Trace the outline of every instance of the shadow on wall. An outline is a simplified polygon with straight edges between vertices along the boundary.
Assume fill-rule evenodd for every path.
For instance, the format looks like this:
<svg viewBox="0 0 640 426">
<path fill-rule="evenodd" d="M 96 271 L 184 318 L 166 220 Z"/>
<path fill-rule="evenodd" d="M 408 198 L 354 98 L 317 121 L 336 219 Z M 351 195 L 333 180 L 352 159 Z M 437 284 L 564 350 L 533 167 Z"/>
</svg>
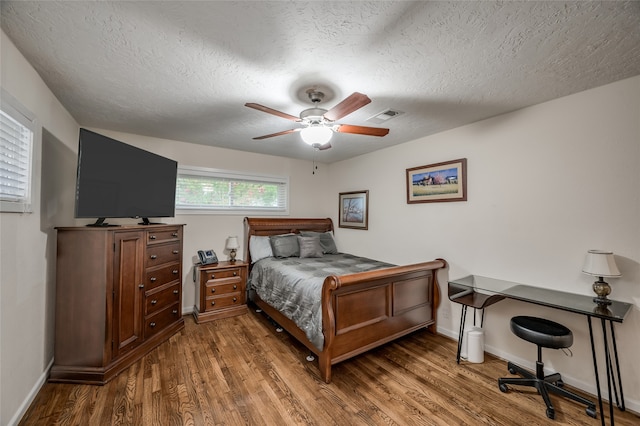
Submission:
<svg viewBox="0 0 640 426">
<path fill-rule="evenodd" d="M 53 359 L 54 353 L 56 276 L 56 226 L 72 225 L 74 220 L 74 203 L 75 183 L 77 164 L 77 154 L 47 130 L 42 128 L 42 160 L 40 202 L 40 231 L 47 235 L 45 258 L 46 265 L 45 290 L 45 332 L 44 359 L 47 363 Z"/>
</svg>

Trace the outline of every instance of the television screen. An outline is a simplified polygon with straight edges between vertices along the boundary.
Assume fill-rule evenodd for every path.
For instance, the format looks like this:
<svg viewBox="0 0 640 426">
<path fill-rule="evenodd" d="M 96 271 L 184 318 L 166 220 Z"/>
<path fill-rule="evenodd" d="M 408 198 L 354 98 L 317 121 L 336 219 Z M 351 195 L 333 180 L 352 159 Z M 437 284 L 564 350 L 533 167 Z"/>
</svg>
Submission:
<svg viewBox="0 0 640 426">
<path fill-rule="evenodd" d="M 96 225 L 102 224 L 105 218 L 142 218 L 146 224 L 149 217 L 174 217 L 177 169 L 177 162 L 85 129 L 80 129 L 75 210 L 75 218 L 98 218 Z"/>
</svg>

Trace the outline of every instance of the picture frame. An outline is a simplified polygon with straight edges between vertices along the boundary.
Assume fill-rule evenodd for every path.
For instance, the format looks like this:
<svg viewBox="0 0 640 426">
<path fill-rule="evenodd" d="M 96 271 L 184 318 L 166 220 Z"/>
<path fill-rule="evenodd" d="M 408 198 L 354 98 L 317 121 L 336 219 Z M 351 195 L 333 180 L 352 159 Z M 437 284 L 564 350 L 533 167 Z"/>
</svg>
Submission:
<svg viewBox="0 0 640 426">
<path fill-rule="evenodd" d="M 364 190 L 362 191 L 356 191 L 339 193 L 339 228 L 348 228 L 366 230 L 368 229 L 368 204 L 369 190 Z"/>
<path fill-rule="evenodd" d="M 418 203 L 441 202 L 467 201 L 467 158 L 453 160 L 406 169 L 407 201 L 408 204 Z"/>
</svg>

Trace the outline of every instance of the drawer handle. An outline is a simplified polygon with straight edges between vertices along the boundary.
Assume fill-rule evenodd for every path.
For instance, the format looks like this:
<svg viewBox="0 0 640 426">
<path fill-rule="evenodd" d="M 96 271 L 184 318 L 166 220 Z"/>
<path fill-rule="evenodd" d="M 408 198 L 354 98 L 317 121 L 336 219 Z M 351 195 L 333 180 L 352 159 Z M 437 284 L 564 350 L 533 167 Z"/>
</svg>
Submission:
<svg viewBox="0 0 640 426">
<path fill-rule="evenodd" d="M 173 290 L 173 294 L 179 294 L 179 290 Z"/>
<path fill-rule="evenodd" d="M 173 270 L 172 273 L 174 274 L 178 274 L 178 270 Z"/>
<path fill-rule="evenodd" d="M 212 288 L 211 291 L 211 293 L 215 293 L 216 289 L 214 288 Z"/>
<path fill-rule="evenodd" d="M 233 299 L 233 302 L 236 302 L 237 300 L 237 299 L 235 296 Z"/>
<path fill-rule="evenodd" d="M 151 322 L 150 324 L 150 328 L 151 326 L 152 328 L 156 326 L 156 323 L 155 322 Z"/>
<path fill-rule="evenodd" d="M 237 289 L 237 285 L 233 285 L 233 288 L 234 290 Z"/>
<path fill-rule="evenodd" d="M 139 287 L 141 289 L 145 288 L 144 287 L 144 284 L 139 284 L 138 288 Z"/>
<path fill-rule="evenodd" d="M 156 259 L 157 257 L 157 255 L 153 254 L 155 255 L 151 255 L 150 258 L 152 259 Z"/>
<path fill-rule="evenodd" d="M 156 305 L 157 303 L 157 299 L 156 301 L 155 299 L 151 301 L 151 305 Z"/>
<path fill-rule="evenodd" d="M 151 235 L 150 234 L 149 239 L 154 240 L 156 239 L 156 236 L 155 235 Z"/>
<path fill-rule="evenodd" d="M 158 279 L 155 277 L 151 277 L 150 280 L 152 282 L 154 282 Z"/>
<path fill-rule="evenodd" d="M 175 309 L 173 310 L 172 311 L 172 312 L 174 315 L 178 313 L 178 311 L 179 310 Z"/>
<path fill-rule="evenodd" d="M 215 305 L 215 301 L 212 301 L 211 304 L 211 306 L 214 306 Z"/>
<path fill-rule="evenodd" d="M 175 232 L 171 234 L 173 238 L 174 237 L 178 237 L 178 233 Z"/>
<path fill-rule="evenodd" d="M 234 271 L 233 274 L 233 276 L 237 276 L 237 272 Z"/>
<path fill-rule="evenodd" d="M 178 254 L 179 252 L 179 250 L 173 250 L 172 253 L 174 254 Z"/>
<path fill-rule="evenodd" d="M 215 274 L 211 274 L 211 279 L 215 279 Z"/>
</svg>

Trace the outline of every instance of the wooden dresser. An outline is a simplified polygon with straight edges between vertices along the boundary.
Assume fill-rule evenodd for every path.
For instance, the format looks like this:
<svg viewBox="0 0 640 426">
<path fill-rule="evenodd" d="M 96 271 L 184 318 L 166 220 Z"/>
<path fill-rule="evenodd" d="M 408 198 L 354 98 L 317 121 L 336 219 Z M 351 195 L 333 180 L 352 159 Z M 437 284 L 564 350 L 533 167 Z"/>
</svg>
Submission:
<svg viewBox="0 0 640 426">
<path fill-rule="evenodd" d="M 197 269 L 199 288 L 199 306 L 195 307 L 193 314 L 197 323 L 243 314 L 247 312 L 246 297 L 246 284 L 248 264 L 239 260 L 234 262 L 224 261 L 209 265 L 199 265 Z"/>
<path fill-rule="evenodd" d="M 181 311 L 182 301 L 182 268 L 183 224 L 138 226 L 57 228 L 56 312 L 54 364 L 51 371 L 50 381 L 75 383 L 104 384 L 185 326 Z"/>
</svg>

